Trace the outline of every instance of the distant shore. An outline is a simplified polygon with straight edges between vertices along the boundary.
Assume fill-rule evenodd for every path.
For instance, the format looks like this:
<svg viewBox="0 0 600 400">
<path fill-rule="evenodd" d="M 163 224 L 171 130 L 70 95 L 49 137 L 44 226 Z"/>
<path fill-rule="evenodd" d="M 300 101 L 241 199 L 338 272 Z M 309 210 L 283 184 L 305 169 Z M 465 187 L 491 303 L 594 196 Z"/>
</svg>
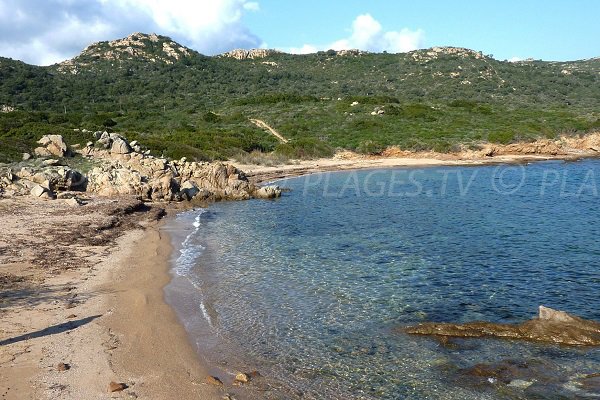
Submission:
<svg viewBox="0 0 600 400">
<path fill-rule="evenodd" d="M 425 156 L 405 157 L 381 157 L 373 156 L 369 157 L 335 158 L 300 161 L 291 164 L 270 166 L 240 164 L 232 161 L 239 169 L 243 170 L 251 181 L 258 184 L 275 181 L 287 178 L 302 176 L 316 173 L 368 169 L 413 167 L 411 168 L 445 166 L 476 166 L 506 164 L 512 164 L 556 160 L 573 160 L 600 157 L 598 153 L 590 153 L 555 155 L 508 155 L 492 157 L 470 159 L 447 157 L 429 157 Z"/>
</svg>

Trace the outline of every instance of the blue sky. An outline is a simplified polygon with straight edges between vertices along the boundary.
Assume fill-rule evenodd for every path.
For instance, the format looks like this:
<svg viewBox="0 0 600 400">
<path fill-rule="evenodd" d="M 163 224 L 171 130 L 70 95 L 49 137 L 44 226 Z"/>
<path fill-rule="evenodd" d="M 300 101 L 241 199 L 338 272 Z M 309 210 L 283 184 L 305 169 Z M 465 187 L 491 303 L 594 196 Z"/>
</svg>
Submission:
<svg viewBox="0 0 600 400">
<path fill-rule="evenodd" d="M 600 56 L 600 0 L 559 0 L 451 1 L 432 0 L 426 1 L 349 0 L 339 1 L 306 0 L 301 2 L 292 1 L 260 0 L 261 11 L 247 16 L 247 25 L 271 47 L 299 47 L 306 43 L 327 44 L 347 35 L 352 22 L 358 15 L 367 13 L 380 22 L 384 29 L 396 31 L 405 28 L 424 31 L 424 47 L 444 45 L 466 47 L 492 54 L 498 59 L 509 59 L 513 57 L 553 60 L 572 60 Z"/>
<path fill-rule="evenodd" d="M 165 35 L 204 54 L 215 54 L 237 48 L 267 47 L 298 53 L 329 49 L 356 48 L 372 51 L 400 52 L 435 46 L 453 46 L 466 47 L 494 55 L 497 59 L 530 58 L 549 60 L 573 60 L 600 56 L 600 0 L 440 1 L 342 0 L 117 0 L 0 0 L 0 56 L 15 58 L 31 63 L 45 65 L 71 58 L 92 42 L 123 37 L 133 32 L 154 32 Z"/>
</svg>

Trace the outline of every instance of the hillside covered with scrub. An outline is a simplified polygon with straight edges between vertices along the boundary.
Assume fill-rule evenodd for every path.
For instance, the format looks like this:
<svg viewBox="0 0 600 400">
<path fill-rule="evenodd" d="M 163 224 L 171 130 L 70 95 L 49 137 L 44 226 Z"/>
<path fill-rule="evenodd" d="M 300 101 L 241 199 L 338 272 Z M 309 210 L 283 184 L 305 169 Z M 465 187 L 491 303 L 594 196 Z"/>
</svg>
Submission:
<svg viewBox="0 0 600 400">
<path fill-rule="evenodd" d="M 329 51 L 306 55 L 292 55 L 269 50 L 236 51 L 213 57 L 204 56 L 165 37 L 138 33 L 117 41 L 94 43 L 73 59 L 46 68 L 0 57 L 0 163 L 14 160 L 33 148 L 41 135 L 51 133 L 62 134 L 69 143 L 86 143 L 91 138 L 74 128 L 120 131 L 133 140 L 140 140 L 157 154 L 202 160 L 230 158 L 254 151 L 275 152 L 283 157 L 305 158 L 331 155 L 338 147 L 365 153 L 378 153 L 391 144 L 409 150 L 452 151 L 461 147 L 476 148 L 485 142 L 506 143 L 581 134 L 600 129 L 600 59 L 565 62 L 528 61 L 516 62 L 500 61 L 476 51 L 449 47 L 428 49 L 399 54 L 376 54 L 357 51 Z M 288 140 L 284 142 L 253 123 L 251 119 L 263 120 Z"/>
</svg>

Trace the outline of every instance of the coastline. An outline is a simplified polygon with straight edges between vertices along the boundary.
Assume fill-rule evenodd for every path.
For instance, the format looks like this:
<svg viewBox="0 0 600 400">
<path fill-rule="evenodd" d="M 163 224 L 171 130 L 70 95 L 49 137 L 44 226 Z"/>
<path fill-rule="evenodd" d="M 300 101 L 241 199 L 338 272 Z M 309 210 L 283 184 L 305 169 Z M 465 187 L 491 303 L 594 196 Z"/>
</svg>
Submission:
<svg viewBox="0 0 600 400">
<path fill-rule="evenodd" d="M 308 175 L 316 173 L 369 169 L 408 168 L 415 168 L 465 166 L 478 166 L 527 163 L 545 161 L 573 161 L 581 159 L 600 157 L 597 153 L 575 153 L 577 154 L 554 155 L 544 155 L 520 154 L 489 157 L 466 158 L 447 156 L 443 157 L 427 155 L 421 156 L 394 157 L 378 156 L 364 156 L 352 155 L 347 158 L 328 158 L 313 160 L 303 160 L 292 164 L 268 166 L 233 163 L 240 169 L 245 172 L 249 180 L 256 184 L 263 184 L 288 178 Z"/>
<path fill-rule="evenodd" d="M 112 224 L 108 231 L 115 236 L 112 242 L 103 243 L 100 252 L 95 244 L 79 247 L 78 252 L 90 260 L 90 267 L 68 269 L 55 275 L 44 272 L 42 280 L 35 267 L 36 259 L 25 262 L 2 259 L 5 243 L 0 238 L 0 265 L 14 276 L 31 276 L 40 291 L 60 291 L 37 299 L 34 293 L 25 291 L 22 302 L 0 308 L 2 319 L 0 326 L 0 391 L 4 399 L 62 398 L 66 399 L 132 397 L 155 399 L 172 398 L 214 399 L 226 395 L 223 387 L 205 383 L 211 366 L 203 364 L 175 310 L 166 302 L 164 289 L 171 281 L 170 262 L 173 249 L 169 235 L 162 229 L 165 221 L 157 222 L 153 213 L 143 212 L 130 218 L 136 223 L 123 218 L 124 224 Z M 291 165 L 271 167 L 237 165 L 256 183 L 321 172 L 377 168 L 450 166 L 474 166 L 554 160 L 570 160 L 596 156 L 591 154 L 553 156 L 529 155 L 496 156 L 483 159 L 446 159 L 423 157 L 372 157 L 317 160 Z M 9 200 L 18 206 L 24 201 L 28 206 L 22 214 L 14 216 L 15 227 L 25 220 L 35 220 L 48 215 L 47 206 L 56 207 L 58 234 L 69 232 L 76 235 L 81 226 L 90 223 L 83 217 L 76 221 L 64 217 L 72 209 L 60 201 L 26 200 Z M 120 394 L 109 393 L 108 386 L 111 381 L 124 383 L 129 387 Z M 99 204 L 113 203 L 105 213 L 109 218 L 115 209 L 124 207 L 116 199 L 102 199 Z M 0 201 L 0 213 L 9 213 L 11 209 L 3 206 L 7 201 Z M 169 210 L 174 213 L 185 210 L 185 206 L 174 206 Z M 3 230 L 10 234 L 15 233 L 12 226 L 2 225 Z M 61 362 L 71 367 L 66 371 L 56 370 Z M 40 241 L 48 242 L 47 231 L 41 231 Z M 32 242 L 23 242 L 20 251 L 27 251 Z M 31 231 L 27 229 L 18 234 L 31 235 Z M 86 206 L 78 209 L 89 215 Z M 73 245 L 67 241 L 64 246 Z"/>
<path fill-rule="evenodd" d="M 208 369 L 201 362 L 189 339 L 184 327 L 172 308 L 164 299 L 164 287 L 172 280 L 169 272 L 171 268 L 170 259 L 172 249 L 170 238 L 166 232 L 161 230 L 164 222 L 147 230 L 123 262 L 125 268 L 115 271 L 118 275 L 111 280 L 118 282 L 115 286 L 108 282 L 106 289 L 110 288 L 115 292 L 109 302 L 114 311 L 104 322 L 105 326 L 118 336 L 119 344 L 118 351 L 111 355 L 111 362 L 116 373 L 126 381 L 135 381 L 136 394 L 146 398 L 180 398 L 209 399 L 218 398 L 219 392 L 215 387 L 208 387 L 204 382 Z"/>
</svg>

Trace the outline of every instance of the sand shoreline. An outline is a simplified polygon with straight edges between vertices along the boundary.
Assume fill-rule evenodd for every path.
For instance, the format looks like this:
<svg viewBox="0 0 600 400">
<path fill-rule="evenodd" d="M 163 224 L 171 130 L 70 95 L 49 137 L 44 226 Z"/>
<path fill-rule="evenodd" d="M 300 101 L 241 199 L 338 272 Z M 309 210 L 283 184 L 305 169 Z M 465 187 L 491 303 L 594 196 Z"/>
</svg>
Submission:
<svg viewBox="0 0 600 400">
<path fill-rule="evenodd" d="M 232 161 L 239 169 L 243 170 L 251 181 L 257 184 L 263 184 L 289 178 L 319 173 L 371 169 L 409 168 L 445 167 L 464 166 L 478 166 L 512 164 L 519 164 L 546 161 L 572 161 L 589 158 L 596 158 L 600 157 L 598 153 L 585 153 L 558 155 L 505 155 L 492 157 L 478 158 L 436 157 L 374 157 L 331 158 L 303 161 L 299 161 L 293 164 L 272 166 L 250 165 L 239 164 Z"/>
<path fill-rule="evenodd" d="M 165 302 L 163 289 L 170 281 L 171 242 L 169 236 L 161 230 L 163 222 L 156 222 L 156 213 L 143 209 L 117 218 L 116 214 L 132 204 L 118 199 L 90 200 L 90 204 L 74 210 L 58 199 L 51 202 L 22 198 L 0 200 L 1 228 L 7 235 L 0 238 L 0 316 L 0 393 L 3 399 L 85 399 L 138 398 L 159 399 L 172 398 L 217 399 L 224 395 L 223 389 L 205 383 L 207 372 L 188 339 L 187 333 L 171 307 Z M 109 382 L 124 383 L 129 387 L 121 392 L 109 393 Z M 45 219 L 36 230 L 25 222 Z"/>
</svg>

